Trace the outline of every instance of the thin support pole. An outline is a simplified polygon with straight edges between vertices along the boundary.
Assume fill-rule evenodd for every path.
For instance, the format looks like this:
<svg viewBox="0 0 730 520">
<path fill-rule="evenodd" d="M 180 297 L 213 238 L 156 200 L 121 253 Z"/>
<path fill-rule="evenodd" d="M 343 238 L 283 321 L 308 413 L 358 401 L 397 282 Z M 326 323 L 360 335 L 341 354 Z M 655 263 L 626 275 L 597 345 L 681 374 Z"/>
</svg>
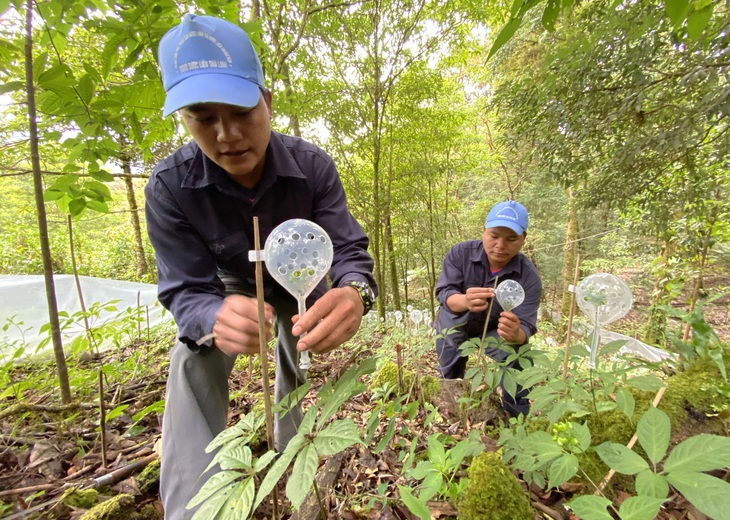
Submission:
<svg viewBox="0 0 730 520">
<path fill-rule="evenodd" d="M 575 306 L 575 288 L 578 282 L 580 263 L 580 254 L 577 254 L 573 281 L 573 290 L 571 291 L 571 296 L 565 344 L 565 352 L 563 364 L 562 377 L 563 382 L 567 379 L 568 365 L 569 363 L 572 328 Z"/>
<path fill-rule="evenodd" d="M 258 311 L 259 338 L 262 374 L 262 381 L 266 419 L 266 429 L 268 446 L 271 451 L 275 449 L 273 426 L 273 418 L 268 366 L 268 347 L 266 339 L 265 320 L 265 308 L 263 278 L 262 262 L 258 259 L 255 263 L 255 269 L 256 291 Z M 255 250 L 260 252 L 260 238 L 258 217 L 254 216 L 253 218 Z M 274 487 L 272 495 L 272 515 L 274 520 L 278 520 L 278 500 L 276 487 Z"/>
</svg>

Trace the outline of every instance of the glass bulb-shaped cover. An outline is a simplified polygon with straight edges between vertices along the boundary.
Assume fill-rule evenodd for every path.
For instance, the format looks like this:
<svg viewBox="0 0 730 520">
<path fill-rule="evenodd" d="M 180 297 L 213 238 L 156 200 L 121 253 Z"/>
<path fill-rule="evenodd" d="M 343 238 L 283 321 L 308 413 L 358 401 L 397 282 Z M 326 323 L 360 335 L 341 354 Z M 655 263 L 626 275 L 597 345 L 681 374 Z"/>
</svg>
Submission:
<svg viewBox="0 0 730 520">
<path fill-rule="evenodd" d="M 516 280 L 505 280 L 499 284 L 495 290 L 495 297 L 502 308 L 506 311 L 510 311 L 517 307 L 524 301 L 525 295 L 523 287 Z"/>
<path fill-rule="evenodd" d="M 291 219 L 282 223 L 273 230 L 266 240 L 264 251 L 265 263 L 270 274 L 280 285 L 286 289 L 298 300 L 304 300 L 328 272 L 332 262 L 333 254 L 333 249 L 331 241 L 325 230 L 313 222 L 303 219 Z"/>
<path fill-rule="evenodd" d="M 585 315 L 600 325 L 604 325 L 620 319 L 627 314 L 631 307 L 633 300 L 631 289 L 620 277 L 607 273 L 596 273 L 585 278 L 579 283 L 576 289 L 576 298 L 578 306 Z"/>
</svg>

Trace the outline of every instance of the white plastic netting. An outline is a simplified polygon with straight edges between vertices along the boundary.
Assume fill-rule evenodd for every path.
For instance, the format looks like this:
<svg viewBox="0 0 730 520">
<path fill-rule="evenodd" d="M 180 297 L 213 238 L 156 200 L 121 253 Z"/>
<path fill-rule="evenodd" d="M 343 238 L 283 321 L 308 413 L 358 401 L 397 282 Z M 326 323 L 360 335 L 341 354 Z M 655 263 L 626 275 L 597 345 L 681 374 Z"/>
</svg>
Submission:
<svg viewBox="0 0 730 520">
<path fill-rule="evenodd" d="M 47 301 L 44 277 L 39 275 L 0 275 L 0 360 L 8 356 L 20 346 L 25 345 L 27 355 L 39 353 L 36 349 L 43 339 L 48 337 L 48 332 L 41 333 L 41 328 L 49 322 Z M 151 327 L 171 319 L 171 314 L 164 311 L 157 299 L 157 285 L 80 276 L 80 284 L 86 309 L 95 309 L 94 304 L 107 304 L 115 300 L 114 305 L 107 305 L 105 310 L 97 305 L 98 315 L 91 318 L 91 326 L 101 326 L 105 323 L 115 326 L 137 309 L 141 328 Z M 62 332 L 64 345 L 85 332 L 83 319 L 80 314 L 81 307 L 73 275 L 55 275 L 54 279 L 57 307 L 65 326 Z M 44 350 L 51 348 L 50 343 Z"/>
</svg>

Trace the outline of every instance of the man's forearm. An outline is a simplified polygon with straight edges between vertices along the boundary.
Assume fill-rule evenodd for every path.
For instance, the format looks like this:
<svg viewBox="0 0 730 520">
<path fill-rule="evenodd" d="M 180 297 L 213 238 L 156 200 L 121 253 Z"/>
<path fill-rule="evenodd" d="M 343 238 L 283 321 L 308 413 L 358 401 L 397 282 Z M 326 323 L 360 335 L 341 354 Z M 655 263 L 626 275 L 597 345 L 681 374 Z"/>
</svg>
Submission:
<svg viewBox="0 0 730 520">
<path fill-rule="evenodd" d="M 449 296 L 446 301 L 446 304 L 452 312 L 457 313 L 462 313 L 468 311 L 467 299 L 465 294 L 456 293 Z"/>
</svg>

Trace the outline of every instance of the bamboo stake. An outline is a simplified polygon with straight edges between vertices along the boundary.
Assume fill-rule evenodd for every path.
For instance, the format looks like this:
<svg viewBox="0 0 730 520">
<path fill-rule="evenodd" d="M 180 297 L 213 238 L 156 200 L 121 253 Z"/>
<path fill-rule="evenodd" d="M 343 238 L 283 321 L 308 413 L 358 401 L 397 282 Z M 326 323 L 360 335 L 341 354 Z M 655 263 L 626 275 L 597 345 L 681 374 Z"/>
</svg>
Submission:
<svg viewBox="0 0 730 520">
<path fill-rule="evenodd" d="M 269 382 L 268 361 L 268 347 L 266 339 L 265 320 L 263 274 L 261 259 L 255 262 L 255 274 L 258 315 L 259 336 L 262 376 L 262 381 L 266 419 L 266 428 L 268 448 L 271 450 L 275 449 L 273 426 L 273 417 Z M 254 236 L 255 251 L 261 251 L 258 217 L 253 216 Z M 272 514 L 274 520 L 278 520 L 278 499 L 276 487 L 274 487 L 272 494 Z"/>
<path fill-rule="evenodd" d="M 105 430 L 106 414 L 104 399 L 104 393 L 103 370 L 100 368 L 98 380 L 99 388 L 99 399 L 100 421 L 100 428 L 101 456 L 101 460 L 103 468 L 107 469 L 106 444 L 106 434 Z"/>
<path fill-rule="evenodd" d="M 563 382 L 567 379 L 567 375 L 569 359 L 569 350 L 571 341 L 573 317 L 574 317 L 575 301 L 575 288 L 578 282 L 580 262 L 580 254 L 576 254 L 576 260 L 573 283 L 573 289 L 571 292 L 571 297 L 565 345 L 565 352 L 563 366 L 562 380 Z"/>
<path fill-rule="evenodd" d="M 491 313 L 494 300 L 494 295 L 490 300 L 487 312 L 486 320 L 485 321 L 483 333 L 481 339 L 480 345 L 482 348 L 486 335 L 489 321 Z M 499 276 L 496 276 L 494 282 L 493 289 L 496 289 L 498 282 Z"/>
</svg>

